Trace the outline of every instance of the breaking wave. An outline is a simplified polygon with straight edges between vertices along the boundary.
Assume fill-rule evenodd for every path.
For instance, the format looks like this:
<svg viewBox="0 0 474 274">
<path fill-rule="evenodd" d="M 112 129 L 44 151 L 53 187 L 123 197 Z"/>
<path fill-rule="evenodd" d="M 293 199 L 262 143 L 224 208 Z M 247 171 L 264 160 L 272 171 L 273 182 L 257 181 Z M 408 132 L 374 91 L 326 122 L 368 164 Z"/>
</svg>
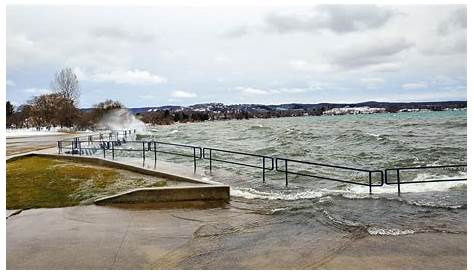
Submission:
<svg viewBox="0 0 474 274">
<path fill-rule="evenodd" d="M 145 123 L 136 118 L 132 113 L 125 109 L 117 109 L 109 111 L 106 115 L 105 113 L 104 117 L 96 124 L 100 128 L 112 130 L 133 129 L 137 130 L 139 132 L 145 132 L 147 128 Z"/>
</svg>

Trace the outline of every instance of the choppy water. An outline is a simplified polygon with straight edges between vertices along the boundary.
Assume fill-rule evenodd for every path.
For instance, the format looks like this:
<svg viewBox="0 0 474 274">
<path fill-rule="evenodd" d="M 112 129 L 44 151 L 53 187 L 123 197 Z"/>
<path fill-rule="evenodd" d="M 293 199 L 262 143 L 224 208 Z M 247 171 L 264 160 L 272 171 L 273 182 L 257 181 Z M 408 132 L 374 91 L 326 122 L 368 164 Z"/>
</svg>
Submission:
<svg viewBox="0 0 474 274">
<path fill-rule="evenodd" d="M 467 118 L 465 110 L 452 111 L 361 115 L 292 117 L 286 118 L 219 121 L 151 127 L 139 135 L 137 139 L 152 139 L 166 142 L 187 144 L 316 162 L 321 163 L 368 169 L 383 169 L 397 167 L 456 164 L 466 163 L 467 133 Z M 368 187 L 353 185 L 301 176 L 289 175 L 289 188 L 285 187 L 284 173 L 272 171 L 267 173 L 267 181 L 263 184 L 261 170 L 220 163 L 213 163 L 213 173 L 203 172 L 203 176 L 230 183 L 234 198 L 243 199 L 250 203 L 267 205 L 270 210 L 280 209 L 277 214 L 293 214 L 298 211 L 305 215 L 312 211 L 324 212 L 330 220 L 347 225 L 365 226 L 370 234 L 402 234 L 427 231 L 465 232 L 467 182 L 450 182 L 402 185 L 402 197 L 397 197 L 394 185 L 374 189 L 374 195 L 368 196 Z M 367 177 L 366 173 L 350 172 L 304 165 L 290 164 L 289 169 L 295 171 L 363 182 Z M 429 170 L 404 174 L 406 180 L 418 180 L 434 178 L 457 178 L 466 176 L 466 170 L 448 169 L 443 171 Z M 262 161 L 248 157 L 234 156 L 214 151 L 213 158 L 218 159 L 244 161 L 249 164 L 260 165 Z M 186 164 L 192 162 L 192 159 L 160 154 L 160 159 Z M 199 166 L 206 168 L 208 161 L 200 159 Z"/>
</svg>

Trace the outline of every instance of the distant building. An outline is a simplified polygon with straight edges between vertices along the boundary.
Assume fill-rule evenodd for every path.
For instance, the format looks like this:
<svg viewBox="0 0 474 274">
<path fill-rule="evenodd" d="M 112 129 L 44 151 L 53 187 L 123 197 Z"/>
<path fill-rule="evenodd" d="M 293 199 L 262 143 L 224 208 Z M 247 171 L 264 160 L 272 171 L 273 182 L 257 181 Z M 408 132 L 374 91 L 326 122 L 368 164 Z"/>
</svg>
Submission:
<svg viewBox="0 0 474 274">
<path fill-rule="evenodd" d="M 372 108 L 365 106 L 363 107 L 353 107 L 333 108 L 331 109 L 323 112 L 323 115 L 337 115 L 356 114 L 365 114 L 382 113 L 386 112 L 386 108 Z"/>
</svg>

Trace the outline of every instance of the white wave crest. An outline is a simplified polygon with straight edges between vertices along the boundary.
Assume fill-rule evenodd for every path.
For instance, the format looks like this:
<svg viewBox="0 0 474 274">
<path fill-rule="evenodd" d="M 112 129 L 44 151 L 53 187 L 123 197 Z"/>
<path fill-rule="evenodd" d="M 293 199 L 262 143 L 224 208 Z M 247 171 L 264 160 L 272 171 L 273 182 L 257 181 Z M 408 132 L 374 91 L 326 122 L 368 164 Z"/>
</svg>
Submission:
<svg viewBox="0 0 474 274">
<path fill-rule="evenodd" d="M 394 228 L 390 229 L 373 227 L 369 227 L 367 230 L 367 232 L 371 235 L 391 235 L 395 236 L 402 235 L 414 234 L 415 232 L 414 230 L 406 229 L 408 230 L 403 230 Z"/>
<path fill-rule="evenodd" d="M 368 133 L 364 133 L 367 135 L 375 137 L 380 137 L 380 134 Z"/>
<path fill-rule="evenodd" d="M 467 186 L 467 181 L 445 181 L 443 182 L 415 183 L 413 184 L 401 184 L 400 188 L 402 193 L 413 192 L 444 192 L 449 190 L 453 188 L 461 188 Z M 385 184 L 381 187 L 373 187 L 372 190 L 374 194 L 389 193 L 396 193 L 398 190 L 397 185 L 389 185 Z M 438 179 L 448 180 L 454 178 L 447 176 L 434 176 L 431 174 L 423 173 L 417 175 L 412 181 L 418 181 Z M 368 193 L 368 186 L 355 185 L 350 187 L 350 192 L 357 193 L 357 194 Z M 461 173 L 457 178 L 461 178 L 465 177 L 465 173 Z"/>
<path fill-rule="evenodd" d="M 292 193 L 287 194 L 275 192 L 264 192 L 260 191 L 250 188 L 234 188 L 232 187 L 230 192 L 231 196 L 238 197 L 242 197 L 248 199 L 256 199 L 279 200 L 293 200 L 308 199 L 319 198 L 324 194 L 320 191 L 315 191 L 311 190 L 307 191 Z"/>
</svg>

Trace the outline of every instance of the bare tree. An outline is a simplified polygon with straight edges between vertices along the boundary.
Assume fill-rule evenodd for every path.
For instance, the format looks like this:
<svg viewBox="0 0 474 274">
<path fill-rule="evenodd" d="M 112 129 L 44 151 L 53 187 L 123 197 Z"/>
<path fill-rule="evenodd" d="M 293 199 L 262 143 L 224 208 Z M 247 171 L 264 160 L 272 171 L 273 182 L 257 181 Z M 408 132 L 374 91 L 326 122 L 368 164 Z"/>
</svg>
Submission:
<svg viewBox="0 0 474 274">
<path fill-rule="evenodd" d="M 94 109 L 98 109 L 102 110 L 106 112 L 113 109 L 119 109 L 124 108 L 124 105 L 118 101 L 115 101 L 108 99 L 103 102 L 98 103 L 93 106 Z"/>
<path fill-rule="evenodd" d="M 71 68 L 64 68 L 55 74 L 55 76 L 51 84 L 51 88 L 54 93 L 59 95 L 63 100 L 59 100 L 60 107 L 57 113 L 60 117 L 58 117 L 59 123 L 61 127 L 65 126 L 70 127 L 74 125 L 74 119 L 77 118 L 77 106 L 80 93 L 79 82 L 77 77 Z"/>
<path fill-rule="evenodd" d="M 76 105 L 80 94 L 79 82 L 77 77 L 71 68 L 64 68 L 55 74 L 54 79 L 51 84 L 51 90 L 59 94 L 66 99 L 72 100 Z"/>
</svg>

